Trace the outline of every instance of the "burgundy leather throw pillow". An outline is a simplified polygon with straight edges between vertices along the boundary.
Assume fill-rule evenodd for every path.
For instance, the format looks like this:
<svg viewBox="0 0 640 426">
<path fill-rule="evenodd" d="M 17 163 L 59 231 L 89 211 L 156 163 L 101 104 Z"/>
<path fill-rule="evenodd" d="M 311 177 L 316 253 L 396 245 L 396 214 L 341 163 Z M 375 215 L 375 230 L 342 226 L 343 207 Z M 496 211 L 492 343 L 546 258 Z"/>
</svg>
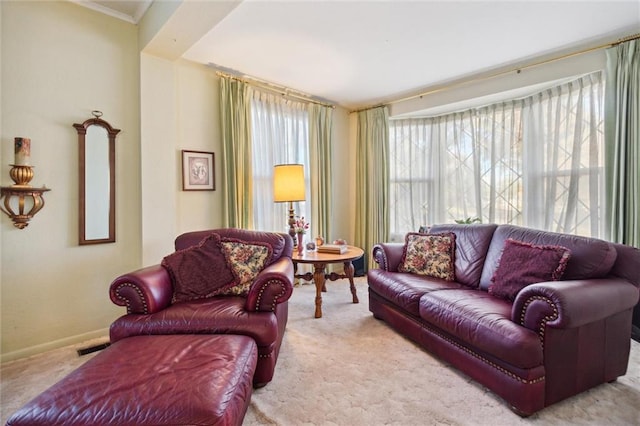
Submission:
<svg viewBox="0 0 640 426">
<path fill-rule="evenodd" d="M 228 266 L 227 261 L 221 247 L 221 240 L 219 234 L 213 233 L 206 237 L 196 246 L 177 251 L 165 257 L 162 261 L 161 265 L 166 268 L 171 277 L 174 288 L 173 302 L 187 301 L 215 296 L 223 292 L 235 284 L 235 277 L 232 270 Z"/>
<path fill-rule="evenodd" d="M 420 275 L 424 275 L 451 281 L 455 280 L 455 233 L 449 233 L 433 234 L 407 233 L 406 240 L 403 256 L 400 264 L 398 268 L 399 272 L 407 272 Z"/>
<path fill-rule="evenodd" d="M 561 246 L 541 245 L 536 245 L 507 238 L 495 272 L 491 280 L 493 284 L 488 289 L 489 293 L 501 298 L 513 301 L 518 293 L 527 286 L 535 283 L 559 280 L 563 275 L 571 253 L 569 249 Z"/>
</svg>

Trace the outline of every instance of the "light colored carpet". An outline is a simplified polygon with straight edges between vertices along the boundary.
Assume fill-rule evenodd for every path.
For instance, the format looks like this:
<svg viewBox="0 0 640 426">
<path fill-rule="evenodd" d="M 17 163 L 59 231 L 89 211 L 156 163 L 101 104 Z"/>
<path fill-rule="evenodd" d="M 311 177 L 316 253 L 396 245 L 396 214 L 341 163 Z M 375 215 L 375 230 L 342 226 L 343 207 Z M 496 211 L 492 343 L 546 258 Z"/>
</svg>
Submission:
<svg viewBox="0 0 640 426">
<path fill-rule="evenodd" d="M 627 425 L 640 424 L 640 344 L 632 341 L 631 359 L 627 375 L 610 384 L 605 384 L 547 408 L 524 420 L 510 411 L 506 403 L 486 389 L 432 356 L 373 317 L 368 310 L 366 279 L 357 278 L 357 286 L 360 304 L 352 304 L 347 280 L 327 283 L 328 292 L 323 295 L 323 319 L 313 319 L 315 288 L 311 285 L 297 286 L 290 302 L 289 320 L 274 379 L 265 387 L 255 391 L 243 425 L 569 425 Z M 20 406 L 94 355 L 75 356 L 75 347 L 71 347 L 2 365 L 2 423 Z M 86 343 L 77 347 L 90 346 Z"/>
</svg>

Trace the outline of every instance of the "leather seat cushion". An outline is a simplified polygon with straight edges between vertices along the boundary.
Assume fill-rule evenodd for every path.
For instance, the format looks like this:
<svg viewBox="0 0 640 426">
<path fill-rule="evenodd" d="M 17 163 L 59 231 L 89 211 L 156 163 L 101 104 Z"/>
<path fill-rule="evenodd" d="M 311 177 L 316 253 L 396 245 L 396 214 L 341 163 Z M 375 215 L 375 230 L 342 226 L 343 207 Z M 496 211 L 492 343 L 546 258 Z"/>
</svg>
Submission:
<svg viewBox="0 0 640 426">
<path fill-rule="evenodd" d="M 464 287 L 459 283 L 431 277 L 398 272 L 390 272 L 379 269 L 373 269 L 368 271 L 368 282 L 369 288 L 382 297 L 415 316 L 420 316 L 419 303 L 422 296 L 427 293 L 440 290 L 460 289 Z"/>
<path fill-rule="evenodd" d="M 481 290 L 467 289 L 430 292 L 421 297 L 419 304 L 419 314 L 424 321 L 447 333 L 466 345 L 474 352 L 483 352 L 517 367 L 525 369 L 543 365 L 543 354 L 541 341 L 536 333 L 511 321 L 511 302 L 493 296 Z"/>
<path fill-rule="evenodd" d="M 278 337 L 277 317 L 270 312 L 250 312 L 245 309 L 246 299 L 240 297 L 226 296 L 176 303 L 156 313 L 145 315 L 133 314 L 125 315 L 115 320 L 110 326 L 110 336 L 112 343 L 127 337 L 139 335 L 186 334 L 235 334 L 249 336 L 255 340 L 262 353 L 269 353 Z"/>
<path fill-rule="evenodd" d="M 252 394 L 252 380 L 257 360 L 256 344 L 247 336 L 221 335 L 212 336 L 176 335 L 171 336 L 140 336 L 128 338 L 115 343 L 25 405 L 8 420 L 8 425 L 64 424 L 69 425 L 95 425 L 100 424 L 141 425 L 216 424 L 241 425 Z"/>
</svg>

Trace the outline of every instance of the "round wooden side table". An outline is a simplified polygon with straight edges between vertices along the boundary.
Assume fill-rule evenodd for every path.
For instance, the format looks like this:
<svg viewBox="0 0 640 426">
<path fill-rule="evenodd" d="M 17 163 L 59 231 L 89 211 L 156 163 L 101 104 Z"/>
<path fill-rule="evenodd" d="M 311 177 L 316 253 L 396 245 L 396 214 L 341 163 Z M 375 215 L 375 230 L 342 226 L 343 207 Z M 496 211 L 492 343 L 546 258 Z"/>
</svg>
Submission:
<svg viewBox="0 0 640 426">
<path fill-rule="evenodd" d="M 294 276 L 308 281 L 313 280 L 316 287 L 315 312 L 315 318 L 322 318 L 322 291 L 326 291 L 325 283 L 327 279 L 333 281 L 344 278 L 348 278 L 352 295 L 353 303 L 359 303 L 354 282 L 354 269 L 352 261 L 357 259 L 365 255 L 363 249 L 353 246 L 347 246 L 347 251 L 343 254 L 318 252 L 317 250 L 311 251 L 304 251 L 299 256 L 295 251 L 292 257 L 294 265 Z M 344 267 L 344 274 L 333 273 L 326 273 L 326 266 L 333 263 L 343 263 Z M 314 269 L 313 273 L 309 272 L 298 275 L 297 270 L 298 264 L 312 264 Z"/>
</svg>

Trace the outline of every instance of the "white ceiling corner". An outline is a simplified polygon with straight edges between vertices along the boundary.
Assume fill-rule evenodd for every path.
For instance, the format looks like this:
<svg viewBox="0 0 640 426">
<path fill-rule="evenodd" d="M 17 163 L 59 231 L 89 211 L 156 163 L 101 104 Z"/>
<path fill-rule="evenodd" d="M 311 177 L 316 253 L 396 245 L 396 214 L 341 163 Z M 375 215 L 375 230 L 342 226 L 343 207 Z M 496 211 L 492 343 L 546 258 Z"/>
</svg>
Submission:
<svg viewBox="0 0 640 426">
<path fill-rule="evenodd" d="M 70 1 L 94 10 L 134 24 L 137 24 L 144 15 L 154 0 L 68 0 Z"/>
</svg>

